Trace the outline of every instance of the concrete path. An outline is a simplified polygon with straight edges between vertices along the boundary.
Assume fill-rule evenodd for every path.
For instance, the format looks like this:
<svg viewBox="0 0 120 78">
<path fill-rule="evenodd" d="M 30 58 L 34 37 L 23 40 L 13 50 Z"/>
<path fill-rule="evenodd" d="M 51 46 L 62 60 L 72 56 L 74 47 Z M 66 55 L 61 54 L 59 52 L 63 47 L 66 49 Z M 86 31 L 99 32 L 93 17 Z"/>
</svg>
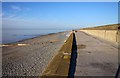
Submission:
<svg viewBox="0 0 120 78">
<path fill-rule="evenodd" d="M 77 51 L 76 67 L 75 74 L 73 75 L 78 76 L 114 76 L 116 74 L 118 66 L 118 49 L 107 43 L 104 42 L 106 41 L 101 41 L 101 40 L 94 37 L 88 35 L 82 32 L 76 32 L 75 35 L 76 35 Z"/>
</svg>

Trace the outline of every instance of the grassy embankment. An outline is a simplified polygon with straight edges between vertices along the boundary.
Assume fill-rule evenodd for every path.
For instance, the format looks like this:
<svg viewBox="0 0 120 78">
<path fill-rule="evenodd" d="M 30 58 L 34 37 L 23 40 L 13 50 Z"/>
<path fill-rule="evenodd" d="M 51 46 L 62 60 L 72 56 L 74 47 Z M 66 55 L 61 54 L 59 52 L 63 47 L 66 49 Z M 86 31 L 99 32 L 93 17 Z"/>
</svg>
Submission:
<svg viewBox="0 0 120 78">
<path fill-rule="evenodd" d="M 119 26 L 120 28 L 120 24 L 110 24 L 112 25 L 99 26 L 93 27 L 81 28 L 83 30 L 117 30 L 118 28 Z"/>
</svg>

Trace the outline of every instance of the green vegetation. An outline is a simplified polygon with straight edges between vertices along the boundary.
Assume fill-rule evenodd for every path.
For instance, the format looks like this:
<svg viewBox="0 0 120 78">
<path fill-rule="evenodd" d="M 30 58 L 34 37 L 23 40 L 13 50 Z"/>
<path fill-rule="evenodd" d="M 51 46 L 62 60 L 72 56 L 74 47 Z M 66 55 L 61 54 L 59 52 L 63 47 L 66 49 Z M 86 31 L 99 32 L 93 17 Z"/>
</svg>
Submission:
<svg viewBox="0 0 120 78">
<path fill-rule="evenodd" d="M 120 24 L 112 24 L 111 25 L 99 26 L 93 27 L 83 28 L 80 29 L 84 30 L 117 30 L 118 28 L 119 26 L 120 28 Z"/>
</svg>

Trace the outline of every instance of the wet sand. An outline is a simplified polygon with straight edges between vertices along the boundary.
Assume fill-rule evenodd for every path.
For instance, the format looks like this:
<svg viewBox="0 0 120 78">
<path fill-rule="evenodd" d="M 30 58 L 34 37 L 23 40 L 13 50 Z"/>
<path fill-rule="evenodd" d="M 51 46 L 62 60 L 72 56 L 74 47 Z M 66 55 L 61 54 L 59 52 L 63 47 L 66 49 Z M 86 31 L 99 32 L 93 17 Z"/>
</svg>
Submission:
<svg viewBox="0 0 120 78">
<path fill-rule="evenodd" d="M 51 34 L 38 37 L 30 39 L 20 41 L 15 43 L 10 44 L 8 44 L 12 46 L 6 46 L 2 47 L 2 72 L 3 76 L 41 76 L 41 74 L 48 64 L 57 53 L 64 43 L 64 41 L 68 38 L 67 34 L 69 34 L 69 32 L 60 32 L 62 33 Z M 22 45 L 23 44 L 25 45 Z"/>
</svg>

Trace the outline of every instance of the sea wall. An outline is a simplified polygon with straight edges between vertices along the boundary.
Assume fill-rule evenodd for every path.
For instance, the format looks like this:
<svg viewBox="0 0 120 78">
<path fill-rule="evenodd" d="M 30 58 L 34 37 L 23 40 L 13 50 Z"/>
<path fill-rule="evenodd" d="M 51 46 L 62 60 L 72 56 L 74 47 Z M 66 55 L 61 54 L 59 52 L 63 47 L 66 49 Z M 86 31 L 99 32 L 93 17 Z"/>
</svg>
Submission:
<svg viewBox="0 0 120 78">
<path fill-rule="evenodd" d="M 119 41 L 119 35 L 120 35 L 118 30 L 79 30 L 81 31 L 91 35 L 99 38 L 104 39 L 113 43 L 118 43 Z"/>
<path fill-rule="evenodd" d="M 67 78 L 69 71 L 70 66 L 70 62 L 73 46 L 73 41 L 75 37 L 74 38 L 75 34 L 72 32 L 71 32 L 69 37 L 68 38 L 65 42 L 63 46 L 61 48 L 58 53 L 52 60 L 48 65 L 47 68 L 46 67 L 42 74 L 41 78 L 46 78 L 52 76 L 50 77 L 55 76 L 57 76 L 55 78 L 59 77 L 58 78 L 60 77 L 58 76 L 66 76 Z"/>
</svg>

